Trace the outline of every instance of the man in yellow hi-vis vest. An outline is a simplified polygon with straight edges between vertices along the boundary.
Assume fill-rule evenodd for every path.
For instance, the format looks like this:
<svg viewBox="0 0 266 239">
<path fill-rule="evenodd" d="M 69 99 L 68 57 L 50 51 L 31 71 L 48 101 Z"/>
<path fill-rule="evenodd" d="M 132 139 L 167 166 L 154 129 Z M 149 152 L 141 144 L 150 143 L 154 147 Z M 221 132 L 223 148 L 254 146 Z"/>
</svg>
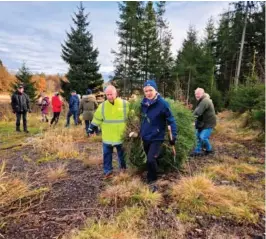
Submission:
<svg viewBox="0 0 266 239">
<path fill-rule="evenodd" d="M 107 100 L 100 104 L 95 113 L 92 121 L 89 127 L 89 133 L 90 135 L 94 133 L 97 127 L 100 127 L 102 131 L 103 151 L 103 168 L 105 177 L 110 177 L 112 174 L 112 158 L 113 148 L 116 147 L 117 152 L 118 156 L 119 166 L 120 169 L 126 169 L 126 165 L 124 157 L 124 152 L 122 146 L 122 137 L 126 126 L 126 122 L 129 109 L 129 103 L 121 98 L 117 97 L 117 91 L 115 87 L 110 84 L 105 90 Z"/>
</svg>

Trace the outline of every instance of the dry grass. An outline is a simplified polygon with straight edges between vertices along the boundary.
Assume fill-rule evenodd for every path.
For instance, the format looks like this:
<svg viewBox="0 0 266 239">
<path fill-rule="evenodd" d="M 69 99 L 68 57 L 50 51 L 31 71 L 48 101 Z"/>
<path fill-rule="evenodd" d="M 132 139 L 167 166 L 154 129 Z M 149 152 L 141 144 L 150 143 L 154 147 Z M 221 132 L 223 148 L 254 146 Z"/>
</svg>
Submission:
<svg viewBox="0 0 266 239">
<path fill-rule="evenodd" d="M 66 166 L 68 165 L 65 164 L 60 164 L 56 166 L 56 168 L 49 167 L 48 171 L 47 172 L 47 178 L 49 182 L 54 182 L 68 177 Z"/>
<path fill-rule="evenodd" d="M 98 165 L 102 164 L 103 162 L 103 160 L 101 156 L 93 155 L 87 155 L 83 157 L 82 160 L 82 161 L 84 164 L 85 165 L 89 167 L 89 166 Z"/>
<path fill-rule="evenodd" d="M 143 226 L 143 218 L 145 210 L 141 207 L 129 207 L 131 208 L 126 207 L 122 212 L 112 219 L 107 221 L 100 220 L 96 223 L 91 220 L 87 222 L 87 224 L 84 229 L 79 232 L 76 232 L 75 235 L 69 237 L 65 236 L 64 238 L 80 239 L 141 239 L 139 229 L 142 224 Z"/>
<path fill-rule="evenodd" d="M 259 172 L 261 170 L 258 168 L 245 163 L 232 162 L 229 164 L 230 163 L 225 163 L 213 165 L 206 167 L 205 170 L 206 174 L 212 178 L 225 179 L 225 180 L 234 181 L 241 181 L 242 177 L 248 175 L 253 175 Z"/>
<path fill-rule="evenodd" d="M 175 185 L 173 186 L 172 195 L 175 201 L 175 205 L 181 212 L 191 214 L 191 215 L 206 214 L 218 216 L 224 216 L 227 218 L 235 220 L 238 222 L 249 223 L 257 223 L 258 219 L 258 212 L 264 212 L 264 203 L 263 199 L 256 198 L 252 194 L 239 190 L 235 187 L 229 186 L 217 186 L 208 178 L 204 175 L 199 175 L 193 177 L 183 178 Z"/>
<path fill-rule="evenodd" d="M 61 159 L 74 158 L 78 158 L 82 156 L 82 155 L 79 151 L 78 145 L 75 144 L 79 141 L 83 141 L 85 140 L 84 133 L 84 129 L 83 129 L 79 127 L 75 128 L 56 128 L 56 129 L 45 132 L 40 137 L 36 138 L 31 142 L 35 149 L 40 152 L 51 155 L 52 154 L 56 155 L 57 157 Z"/>
<path fill-rule="evenodd" d="M 116 179 L 117 184 L 109 186 L 107 186 L 105 190 L 101 193 L 100 198 L 101 201 L 108 204 L 112 204 L 116 205 L 121 204 L 127 204 L 131 205 L 135 203 L 147 206 L 157 206 L 161 203 L 162 199 L 162 195 L 161 194 L 157 192 L 153 193 L 149 190 L 148 186 L 143 184 L 140 180 L 139 178 L 135 178 L 130 181 L 122 181 L 118 183 Z"/>
<path fill-rule="evenodd" d="M 89 136 L 88 141 L 93 143 L 98 142 L 102 142 L 102 138 L 99 134 L 99 136 L 97 135 L 95 135 L 90 137 Z"/>
<path fill-rule="evenodd" d="M 259 132 L 251 129 L 245 128 L 242 126 L 246 124 L 245 123 L 247 115 L 245 114 L 240 115 L 240 116 L 232 112 L 228 111 L 224 111 L 224 112 L 218 114 L 220 121 L 215 128 L 215 134 L 222 136 L 224 136 L 233 140 L 255 140 L 258 136 Z"/>
<path fill-rule="evenodd" d="M 3 214 L 1 215 L 0 224 L 3 226 L 8 218 L 14 218 L 19 217 L 21 213 L 25 211 L 34 206 L 34 201 L 41 201 L 43 197 L 43 193 L 49 189 L 47 188 L 41 188 L 33 190 L 30 187 L 28 183 L 20 179 L 13 177 L 12 175 L 5 172 L 5 163 L 3 162 L 0 166 L 0 210 Z"/>
<path fill-rule="evenodd" d="M 16 117 L 15 118 L 15 114 L 12 111 L 11 105 L 9 104 L 5 104 L 0 102 L 0 121 L 11 122 L 9 121 L 14 121 Z"/>
<path fill-rule="evenodd" d="M 121 172 L 120 173 L 113 177 L 112 179 L 112 183 L 117 185 L 118 184 L 122 183 L 123 182 L 128 182 L 132 179 L 132 175 L 128 174 L 130 173 Z"/>
</svg>

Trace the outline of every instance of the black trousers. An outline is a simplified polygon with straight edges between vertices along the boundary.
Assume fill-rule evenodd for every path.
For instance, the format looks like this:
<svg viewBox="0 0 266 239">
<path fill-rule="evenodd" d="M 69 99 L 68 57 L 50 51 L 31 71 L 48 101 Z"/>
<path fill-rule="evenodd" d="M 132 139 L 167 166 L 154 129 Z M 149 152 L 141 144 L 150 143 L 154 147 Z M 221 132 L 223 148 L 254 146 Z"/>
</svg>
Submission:
<svg viewBox="0 0 266 239">
<path fill-rule="evenodd" d="M 57 124 L 59 119 L 60 113 L 61 112 L 53 112 L 53 118 L 51 119 L 51 123 L 50 124 L 52 125 L 54 121 L 55 123 L 56 124 Z"/>
<path fill-rule="evenodd" d="M 17 130 L 20 129 L 20 126 L 21 116 L 23 120 L 23 126 L 24 130 L 27 130 L 27 112 L 16 112 L 16 128 Z"/>
<path fill-rule="evenodd" d="M 148 168 L 147 178 L 148 184 L 157 180 L 157 166 L 158 168 L 157 161 L 158 156 L 159 158 L 160 148 L 163 142 L 161 141 L 143 141 L 144 150 L 146 154 L 147 158 L 147 170 Z"/>
</svg>

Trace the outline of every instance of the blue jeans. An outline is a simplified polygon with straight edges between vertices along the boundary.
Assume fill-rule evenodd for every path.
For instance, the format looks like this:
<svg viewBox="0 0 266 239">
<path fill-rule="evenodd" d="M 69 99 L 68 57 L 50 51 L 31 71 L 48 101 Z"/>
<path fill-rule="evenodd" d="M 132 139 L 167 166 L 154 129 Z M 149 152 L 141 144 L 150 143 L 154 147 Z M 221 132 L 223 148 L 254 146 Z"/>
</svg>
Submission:
<svg viewBox="0 0 266 239">
<path fill-rule="evenodd" d="M 104 173 L 105 175 L 112 172 L 113 169 L 112 164 L 112 158 L 113 148 L 116 147 L 118 156 L 119 168 L 122 169 L 126 169 L 126 163 L 124 159 L 124 151 L 121 144 L 113 146 L 108 144 L 103 143 L 103 165 Z"/>
<path fill-rule="evenodd" d="M 212 147 L 210 143 L 209 138 L 213 130 L 212 128 L 208 128 L 200 131 L 198 130 L 196 130 L 197 141 L 197 145 L 195 150 L 194 151 L 195 153 L 199 153 L 202 152 L 202 149 L 205 148 L 207 152 L 212 150 Z"/>
<path fill-rule="evenodd" d="M 67 116 L 67 121 L 66 125 L 69 126 L 70 122 L 70 118 L 73 114 L 75 125 L 78 125 L 78 111 L 73 111 L 69 110 Z"/>
</svg>

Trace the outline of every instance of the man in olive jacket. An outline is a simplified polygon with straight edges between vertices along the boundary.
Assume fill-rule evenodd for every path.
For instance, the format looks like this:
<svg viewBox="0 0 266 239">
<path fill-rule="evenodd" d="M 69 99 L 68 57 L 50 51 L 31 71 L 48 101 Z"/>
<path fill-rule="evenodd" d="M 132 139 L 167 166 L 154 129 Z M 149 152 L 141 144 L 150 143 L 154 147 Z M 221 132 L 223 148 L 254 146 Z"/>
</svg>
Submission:
<svg viewBox="0 0 266 239">
<path fill-rule="evenodd" d="M 94 95 L 92 95 L 92 91 L 89 89 L 87 89 L 86 94 L 87 95 L 83 95 L 81 102 L 79 106 L 79 111 L 80 115 L 82 112 L 83 119 L 85 122 L 85 129 L 87 134 L 89 135 L 89 127 L 91 122 L 93 118 L 94 113 L 96 110 L 98 106 L 98 104 Z"/>
<path fill-rule="evenodd" d="M 27 129 L 27 112 L 31 112 L 29 104 L 30 100 L 28 95 L 25 92 L 24 94 L 24 89 L 23 85 L 19 85 L 17 90 L 12 96 L 11 100 L 11 104 L 13 111 L 16 115 L 16 131 L 21 132 L 20 127 L 20 125 L 21 115 L 23 119 L 23 124 L 24 132 L 28 133 L 29 132 Z"/>
<path fill-rule="evenodd" d="M 198 87 L 195 91 L 195 96 L 197 100 L 197 105 L 193 113 L 196 118 L 196 124 L 195 122 L 197 141 L 197 145 L 194 151 L 191 156 L 200 156 L 204 155 L 204 151 L 202 150 L 205 150 L 205 154 L 208 154 L 213 153 L 213 150 L 209 140 L 209 138 L 213 130 L 213 129 L 216 125 L 216 118 L 214 106 L 212 101 L 207 93 L 205 93 L 204 89 Z"/>
</svg>

